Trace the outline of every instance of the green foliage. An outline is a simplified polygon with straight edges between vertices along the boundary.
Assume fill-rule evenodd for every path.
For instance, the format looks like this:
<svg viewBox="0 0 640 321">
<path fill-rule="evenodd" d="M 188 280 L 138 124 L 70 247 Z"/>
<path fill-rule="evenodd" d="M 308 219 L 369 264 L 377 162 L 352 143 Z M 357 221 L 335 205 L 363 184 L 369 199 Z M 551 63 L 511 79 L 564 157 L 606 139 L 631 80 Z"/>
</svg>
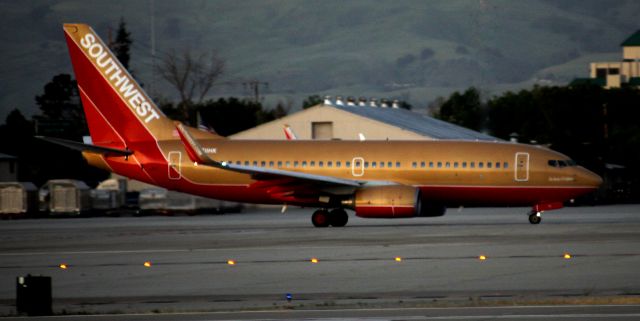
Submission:
<svg viewBox="0 0 640 321">
<path fill-rule="evenodd" d="M 475 130 L 480 130 L 484 124 L 484 106 L 481 100 L 480 93 L 478 89 L 471 87 L 461 94 L 455 91 L 447 100 L 443 102 L 438 111 L 433 115 L 437 118 Z"/>
<path fill-rule="evenodd" d="M 261 104 L 252 100 L 229 97 L 216 100 L 207 100 L 201 103 L 192 104 L 192 113 L 199 112 L 203 121 L 207 126 L 212 127 L 219 135 L 226 136 L 245 130 L 286 115 L 286 108 L 280 104 L 273 109 L 267 111 Z M 160 106 L 167 116 L 179 120 L 182 113 L 169 102 L 162 102 Z"/>
<path fill-rule="evenodd" d="M 131 33 L 126 29 L 126 24 L 123 18 L 121 18 L 118 29 L 116 33 L 115 41 L 109 44 L 109 48 L 113 51 L 117 58 L 126 69 L 129 69 L 130 55 L 130 47 L 132 43 L 131 37 Z"/>
<path fill-rule="evenodd" d="M 315 106 L 322 103 L 323 101 L 322 97 L 318 95 L 312 95 L 310 96 L 309 96 L 304 100 L 302 104 L 302 108 L 305 109 Z"/>
</svg>

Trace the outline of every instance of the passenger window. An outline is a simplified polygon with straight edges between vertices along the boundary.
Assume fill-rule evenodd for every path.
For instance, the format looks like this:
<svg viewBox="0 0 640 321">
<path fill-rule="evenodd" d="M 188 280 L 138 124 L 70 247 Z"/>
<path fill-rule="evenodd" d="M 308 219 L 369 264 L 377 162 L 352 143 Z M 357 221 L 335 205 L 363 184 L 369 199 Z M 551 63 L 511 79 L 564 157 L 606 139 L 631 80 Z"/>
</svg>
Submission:
<svg viewBox="0 0 640 321">
<path fill-rule="evenodd" d="M 389 161 L 387 164 L 388 169 L 389 168 L 392 168 L 393 167 L 392 162 Z"/>
<path fill-rule="evenodd" d="M 345 164 L 346 167 L 349 168 L 351 167 L 351 162 L 350 161 L 346 161 Z"/>
<path fill-rule="evenodd" d="M 301 167 L 306 168 L 307 166 L 307 161 L 302 161 L 301 166 Z"/>
<path fill-rule="evenodd" d="M 478 164 L 478 168 L 484 168 L 484 163 L 483 162 L 479 162 Z"/>
<path fill-rule="evenodd" d="M 554 167 L 558 167 L 558 164 L 556 160 L 548 160 L 548 165 Z"/>
<path fill-rule="evenodd" d="M 315 167 L 315 161 L 310 161 L 310 165 L 311 167 Z"/>
<path fill-rule="evenodd" d="M 432 168 L 434 167 L 434 162 L 430 161 L 429 163 L 429 167 Z"/>
<path fill-rule="evenodd" d="M 290 161 L 286 161 L 285 165 L 287 168 L 290 167 Z"/>
<path fill-rule="evenodd" d="M 504 162 L 503 164 L 503 168 L 506 169 L 508 168 L 508 162 Z"/>
<path fill-rule="evenodd" d="M 369 162 L 367 161 L 364 162 L 364 167 L 367 168 L 369 167 Z"/>
<path fill-rule="evenodd" d="M 273 167 L 274 165 L 274 161 L 270 161 L 269 163 L 269 167 Z"/>
<path fill-rule="evenodd" d="M 333 162 L 332 161 L 328 161 L 327 163 L 327 167 L 333 167 Z"/>
<path fill-rule="evenodd" d="M 324 167 L 324 162 L 323 161 L 319 161 L 318 164 L 319 167 Z"/>
<path fill-rule="evenodd" d="M 487 168 L 492 168 L 492 162 L 487 162 Z"/>
<path fill-rule="evenodd" d="M 396 162 L 396 168 L 400 168 L 401 166 L 401 162 Z"/>
<path fill-rule="evenodd" d="M 248 161 L 244 161 L 244 165 L 247 166 L 249 166 L 250 162 Z"/>
<path fill-rule="evenodd" d="M 299 164 L 299 161 L 294 161 L 294 168 L 297 168 Z"/>
<path fill-rule="evenodd" d="M 371 167 L 373 168 L 376 168 L 377 167 L 377 163 L 375 161 L 371 163 Z"/>
<path fill-rule="evenodd" d="M 453 168 L 458 168 L 459 164 L 458 162 L 454 162 L 453 166 L 455 167 Z"/>
<path fill-rule="evenodd" d="M 497 168 L 500 168 L 501 165 L 500 162 L 496 162 L 495 166 L 496 165 L 495 167 Z"/>
<path fill-rule="evenodd" d="M 253 166 L 258 166 L 258 162 L 257 161 L 253 161 Z"/>
<path fill-rule="evenodd" d="M 437 166 L 438 168 L 442 168 L 442 162 L 437 162 Z"/>
<path fill-rule="evenodd" d="M 470 168 L 475 168 L 475 162 L 470 162 Z"/>
<path fill-rule="evenodd" d="M 412 162 L 412 168 L 417 168 L 417 162 Z"/>
<path fill-rule="evenodd" d="M 283 163 L 282 161 L 278 161 L 277 165 L 278 164 L 277 166 L 279 167 L 282 167 Z"/>
<path fill-rule="evenodd" d="M 446 168 L 450 168 L 450 162 L 446 162 L 445 165 Z"/>
<path fill-rule="evenodd" d="M 423 160 L 420 164 L 421 169 L 422 168 L 425 168 L 426 164 Z"/>
<path fill-rule="evenodd" d="M 385 161 L 381 161 L 380 164 L 380 168 L 384 168 L 385 163 L 383 162 Z"/>
<path fill-rule="evenodd" d="M 467 162 L 462 162 L 462 168 L 466 168 L 467 166 Z"/>
<path fill-rule="evenodd" d="M 340 168 L 341 166 L 341 162 L 340 161 L 336 161 L 336 167 Z"/>
<path fill-rule="evenodd" d="M 266 165 L 266 161 L 261 161 L 260 165 L 261 163 L 261 167 L 265 167 Z"/>
</svg>

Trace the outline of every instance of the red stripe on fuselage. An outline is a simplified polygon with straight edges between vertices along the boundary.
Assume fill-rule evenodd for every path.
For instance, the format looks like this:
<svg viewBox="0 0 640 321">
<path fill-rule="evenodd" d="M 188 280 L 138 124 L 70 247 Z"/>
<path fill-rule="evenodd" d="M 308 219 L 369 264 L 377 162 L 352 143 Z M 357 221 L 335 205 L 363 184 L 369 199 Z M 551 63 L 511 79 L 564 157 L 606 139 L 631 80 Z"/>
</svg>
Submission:
<svg viewBox="0 0 640 321">
<path fill-rule="evenodd" d="M 529 187 L 519 186 L 419 186 L 423 200 L 436 202 L 454 206 L 463 205 L 494 205 L 517 206 L 529 206 L 543 202 L 562 202 L 593 191 L 596 189 L 592 187 L 550 186 L 533 186 Z"/>
</svg>

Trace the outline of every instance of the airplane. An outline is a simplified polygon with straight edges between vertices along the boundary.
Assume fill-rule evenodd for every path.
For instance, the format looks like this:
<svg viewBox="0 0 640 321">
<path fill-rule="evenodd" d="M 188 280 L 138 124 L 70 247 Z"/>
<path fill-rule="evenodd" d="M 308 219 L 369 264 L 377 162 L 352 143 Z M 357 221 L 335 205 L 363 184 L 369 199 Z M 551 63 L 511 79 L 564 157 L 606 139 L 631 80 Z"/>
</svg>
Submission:
<svg viewBox="0 0 640 321">
<path fill-rule="evenodd" d="M 385 141 L 233 140 L 176 122 L 165 116 L 122 65 L 90 26 L 83 24 L 64 24 L 65 35 L 91 137 L 91 145 L 57 139 L 57 143 L 79 150 L 90 164 L 130 178 L 169 189 L 213 198 L 246 203 L 275 204 L 318 208 L 310 218 L 315 227 L 341 227 L 346 225 L 349 217 L 346 210 L 354 210 L 356 216 L 364 218 L 389 218 L 432 217 L 444 215 L 447 206 L 530 206 L 529 223 L 538 224 L 544 211 L 562 208 L 564 202 L 597 189 L 603 181 L 599 176 L 575 163 L 569 157 L 544 147 L 499 141 L 494 142 L 442 140 L 436 141 Z"/>
</svg>

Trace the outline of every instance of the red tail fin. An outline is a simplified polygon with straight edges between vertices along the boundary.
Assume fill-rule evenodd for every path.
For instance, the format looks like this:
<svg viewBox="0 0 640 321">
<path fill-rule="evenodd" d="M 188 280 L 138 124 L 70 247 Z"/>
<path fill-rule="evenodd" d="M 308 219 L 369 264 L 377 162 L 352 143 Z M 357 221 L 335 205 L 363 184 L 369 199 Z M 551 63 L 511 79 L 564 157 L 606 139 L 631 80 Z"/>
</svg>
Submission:
<svg viewBox="0 0 640 321">
<path fill-rule="evenodd" d="M 94 144 L 119 148 L 123 148 L 137 141 L 150 141 L 176 138 L 173 135 L 173 126 L 171 120 L 166 117 L 117 59 L 104 43 L 89 26 L 82 24 L 65 24 L 64 29 L 67 42 L 90 132 Z"/>
</svg>

